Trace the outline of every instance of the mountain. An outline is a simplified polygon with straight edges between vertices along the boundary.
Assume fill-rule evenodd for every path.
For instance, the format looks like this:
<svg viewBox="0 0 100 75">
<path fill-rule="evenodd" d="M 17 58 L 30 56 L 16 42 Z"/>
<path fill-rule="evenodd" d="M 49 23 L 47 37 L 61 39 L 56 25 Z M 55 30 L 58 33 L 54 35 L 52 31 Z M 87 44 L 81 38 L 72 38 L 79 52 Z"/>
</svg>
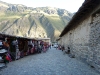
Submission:
<svg viewBox="0 0 100 75">
<path fill-rule="evenodd" d="M 52 39 L 50 40 L 53 41 L 58 38 L 59 35 L 63 29 L 67 24 L 70 20 L 72 18 L 73 14 L 64 9 L 55 8 L 49 7 L 39 7 L 35 8 L 24 6 L 26 5 L 16 4 L 11 4 L 4 2 L 0 1 L 0 32 L 2 33 L 18 36 L 29 37 L 36 38 L 34 37 L 43 38 L 47 37 Z"/>
</svg>

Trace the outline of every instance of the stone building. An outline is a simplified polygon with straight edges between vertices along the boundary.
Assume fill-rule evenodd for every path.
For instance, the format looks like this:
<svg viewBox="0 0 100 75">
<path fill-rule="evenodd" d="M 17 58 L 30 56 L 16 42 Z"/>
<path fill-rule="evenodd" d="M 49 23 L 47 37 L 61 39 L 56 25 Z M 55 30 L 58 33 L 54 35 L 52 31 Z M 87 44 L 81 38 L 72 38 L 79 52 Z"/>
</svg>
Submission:
<svg viewBox="0 0 100 75">
<path fill-rule="evenodd" d="M 76 58 L 81 60 L 93 67 L 97 69 L 100 73 L 100 0 L 85 0 L 81 7 L 79 9 L 72 18 L 70 22 L 66 26 L 60 35 L 60 40 L 59 40 L 62 46 L 63 44 L 65 48 L 67 50 L 68 47 L 70 47 L 70 53 L 76 57 Z"/>
</svg>

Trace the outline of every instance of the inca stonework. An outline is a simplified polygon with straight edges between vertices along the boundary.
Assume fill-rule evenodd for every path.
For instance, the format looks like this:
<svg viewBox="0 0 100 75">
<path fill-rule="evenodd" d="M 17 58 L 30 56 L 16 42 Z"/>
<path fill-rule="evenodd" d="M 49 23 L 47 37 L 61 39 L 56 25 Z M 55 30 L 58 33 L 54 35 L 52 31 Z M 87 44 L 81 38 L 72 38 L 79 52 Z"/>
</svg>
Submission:
<svg viewBox="0 0 100 75">
<path fill-rule="evenodd" d="M 74 55 L 75 57 L 76 58 L 77 58 L 90 65 L 91 66 L 92 66 L 97 70 L 100 72 L 100 1 L 98 0 L 89 0 L 91 1 L 86 0 L 85 1 L 78 11 L 73 17 L 72 19 L 65 28 L 62 32 L 60 36 L 59 44 L 63 45 L 65 48 L 65 50 L 68 50 L 68 47 L 70 47 L 70 54 Z"/>
</svg>

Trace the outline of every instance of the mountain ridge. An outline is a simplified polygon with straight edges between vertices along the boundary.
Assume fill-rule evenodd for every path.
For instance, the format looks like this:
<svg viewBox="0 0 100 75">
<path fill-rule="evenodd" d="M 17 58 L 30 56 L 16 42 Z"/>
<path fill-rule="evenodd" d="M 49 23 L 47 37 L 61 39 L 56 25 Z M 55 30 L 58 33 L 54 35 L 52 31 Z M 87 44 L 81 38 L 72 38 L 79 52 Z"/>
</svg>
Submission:
<svg viewBox="0 0 100 75">
<path fill-rule="evenodd" d="M 72 18 L 73 14 L 66 10 L 57 8 L 49 7 L 40 7 L 36 8 L 28 7 L 24 5 L 18 4 L 11 4 L 4 2 L 0 1 L 0 13 L 1 11 L 0 18 L 0 32 L 3 33 L 7 34 L 20 36 L 24 37 L 41 38 L 47 38 L 45 37 L 51 38 L 51 41 L 53 41 L 58 38 L 59 35 L 63 29 L 67 24 L 70 20 Z"/>
</svg>

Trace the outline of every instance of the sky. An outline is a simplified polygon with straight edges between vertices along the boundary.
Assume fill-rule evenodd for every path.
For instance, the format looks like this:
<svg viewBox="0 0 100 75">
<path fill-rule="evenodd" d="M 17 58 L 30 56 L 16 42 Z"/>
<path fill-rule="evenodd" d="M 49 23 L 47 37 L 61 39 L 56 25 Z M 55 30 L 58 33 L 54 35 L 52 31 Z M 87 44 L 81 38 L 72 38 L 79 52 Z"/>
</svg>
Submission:
<svg viewBox="0 0 100 75">
<path fill-rule="evenodd" d="M 29 7 L 35 7 L 33 8 L 38 7 L 46 7 L 46 6 L 50 7 L 54 7 L 58 8 L 65 9 L 70 12 L 73 12 L 71 13 L 77 12 L 77 11 L 82 4 L 85 0 L 0 0 L 1 1 L 13 4 L 21 4 L 25 5 Z"/>
</svg>

